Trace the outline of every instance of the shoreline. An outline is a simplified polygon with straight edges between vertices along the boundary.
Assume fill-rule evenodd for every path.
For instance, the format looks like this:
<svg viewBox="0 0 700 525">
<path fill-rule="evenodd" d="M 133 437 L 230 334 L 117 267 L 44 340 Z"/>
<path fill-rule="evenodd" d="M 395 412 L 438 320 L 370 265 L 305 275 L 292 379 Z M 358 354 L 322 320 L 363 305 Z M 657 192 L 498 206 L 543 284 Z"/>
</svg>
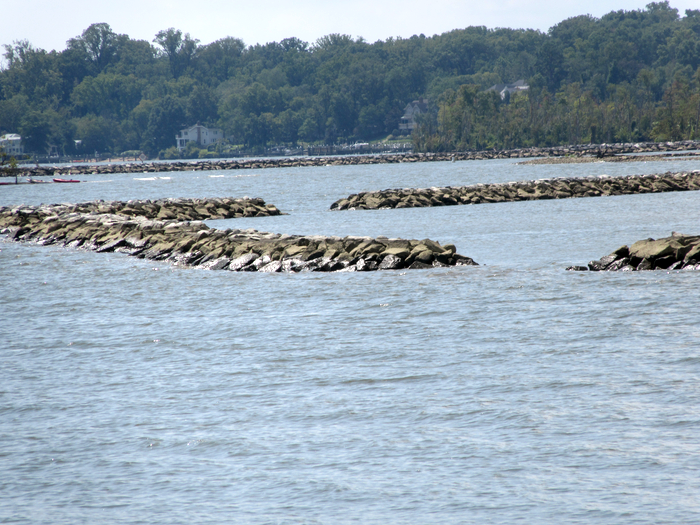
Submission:
<svg viewBox="0 0 700 525">
<path fill-rule="evenodd" d="M 551 157 L 563 157 L 582 158 L 588 156 L 599 158 L 613 158 L 617 155 L 637 153 L 652 153 L 695 150 L 700 148 L 700 141 L 678 141 L 680 142 L 597 144 L 524 148 L 505 150 L 490 150 L 470 152 L 418 153 L 337 156 L 319 157 L 291 157 L 238 160 L 213 160 L 140 162 L 113 164 L 97 164 L 66 166 L 39 165 L 34 167 L 18 166 L 17 176 L 27 177 L 85 175 L 92 174 L 156 173 L 165 172 L 279 168 L 290 167 L 314 167 L 348 165 L 388 164 L 405 163 L 505 159 Z M 15 177 L 14 173 L 0 173 L 8 177 Z"/>
</svg>

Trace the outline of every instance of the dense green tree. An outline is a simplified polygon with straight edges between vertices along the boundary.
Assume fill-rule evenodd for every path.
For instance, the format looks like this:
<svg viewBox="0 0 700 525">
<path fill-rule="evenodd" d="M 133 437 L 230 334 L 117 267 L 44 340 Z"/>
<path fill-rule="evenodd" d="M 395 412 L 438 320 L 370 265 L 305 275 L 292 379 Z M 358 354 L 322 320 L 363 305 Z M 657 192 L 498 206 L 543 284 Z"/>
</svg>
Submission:
<svg viewBox="0 0 700 525">
<path fill-rule="evenodd" d="M 186 101 L 185 105 L 186 121 L 190 123 L 200 122 L 204 124 L 211 125 L 217 121 L 218 117 L 218 109 L 216 97 L 211 89 L 205 86 L 195 85 Z"/>
<path fill-rule="evenodd" d="M 90 113 L 118 120 L 122 120 L 127 117 L 130 111 L 140 102 L 145 82 L 132 75 L 127 76 L 108 73 L 102 73 L 96 77 L 87 77 L 72 90 L 71 99 L 73 103 L 74 112 L 78 115 L 82 116 Z"/>
<path fill-rule="evenodd" d="M 74 121 L 76 138 L 81 141 L 81 150 L 89 154 L 94 152 L 103 153 L 114 152 L 114 142 L 115 138 L 118 134 L 118 129 L 115 128 L 114 122 L 104 117 L 89 114 Z"/>
<path fill-rule="evenodd" d="M 188 32 L 183 35 L 182 31 L 170 27 L 169 29 L 158 32 L 154 40 L 162 49 L 162 53 L 167 57 L 170 66 L 170 70 L 174 78 L 179 78 L 191 65 L 196 52 L 199 40 L 191 38 Z"/>
<path fill-rule="evenodd" d="M 420 97 L 429 97 L 432 106 L 415 135 L 416 147 L 426 150 L 550 145 L 574 142 L 687 138 L 698 136 L 697 72 L 700 67 L 700 10 L 687 10 L 683 17 L 666 2 L 655 2 L 640 10 L 610 12 L 599 19 L 586 14 L 562 21 L 546 31 L 468 27 L 429 37 L 392 38 L 372 43 L 346 35 L 330 34 L 310 44 L 295 38 L 249 46 L 233 36 L 205 45 L 174 27 L 156 33 L 153 43 L 114 33 L 107 23 L 93 24 L 67 43 L 66 50 L 46 52 L 23 40 L 4 46 L 4 65 L 0 69 L 0 131 L 24 133 L 26 147 L 40 154 L 52 146 L 69 152 L 80 134 L 95 142 L 97 150 L 145 149 L 152 155 L 173 146 L 179 129 L 198 122 L 222 128 L 231 142 L 260 148 L 277 143 L 354 141 L 375 139 L 396 131 L 406 104 Z M 531 89 L 503 100 L 487 88 L 522 78 L 527 80 Z"/>
<path fill-rule="evenodd" d="M 175 137 L 185 125 L 185 111 L 182 102 L 175 97 L 168 95 L 163 98 L 155 101 L 150 110 L 147 126 L 144 133 L 142 145 L 142 149 L 152 154 L 156 153 L 169 147 L 175 142 Z"/>
<path fill-rule="evenodd" d="M 80 37 L 73 38 L 68 41 L 68 49 L 76 50 L 83 53 L 92 64 L 96 73 L 103 71 L 107 65 L 111 62 L 117 51 L 117 45 L 119 41 L 118 35 L 113 32 L 108 24 L 104 23 L 97 23 L 91 25 L 84 31 Z"/>
</svg>

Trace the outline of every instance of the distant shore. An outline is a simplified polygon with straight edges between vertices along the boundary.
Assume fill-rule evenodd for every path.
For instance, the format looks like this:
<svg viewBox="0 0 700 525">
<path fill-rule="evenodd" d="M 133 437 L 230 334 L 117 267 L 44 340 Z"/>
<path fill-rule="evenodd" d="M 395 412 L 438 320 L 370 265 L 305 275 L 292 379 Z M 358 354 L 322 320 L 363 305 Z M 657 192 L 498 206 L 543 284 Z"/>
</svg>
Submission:
<svg viewBox="0 0 700 525">
<path fill-rule="evenodd" d="M 68 166 L 39 165 L 35 166 L 20 166 L 16 175 L 24 177 L 63 176 L 97 174 L 148 173 L 189 171 L 201 171 L 278 168 L 407 163 L 424 162 L 505 159 L 535 159 L 544 158 L 543 163 L 558 162 L 592 162 L 596 160 L 611 160 L 620 155 L 687 151 L 700 149 L 700 141 L 656 142 L 606 144 L 595 144 L 501 150 L 488 150 L 472 152 L 453 152 L 359 155 L 306 157 L 290 157 L 240 160 L 211 160 L 159 162 L 126 162 L 111 164 L 80 164 Z M 15 173 L 6 172 L 2 175 L 15 177 Z"/>
</svg>

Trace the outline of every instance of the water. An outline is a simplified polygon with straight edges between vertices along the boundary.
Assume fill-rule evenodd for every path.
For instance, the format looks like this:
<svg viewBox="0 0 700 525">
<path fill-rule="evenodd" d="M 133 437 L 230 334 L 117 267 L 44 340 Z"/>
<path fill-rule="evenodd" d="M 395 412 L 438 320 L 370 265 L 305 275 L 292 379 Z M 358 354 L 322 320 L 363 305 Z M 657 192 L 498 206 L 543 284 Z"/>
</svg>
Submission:
<svg viewBox="0 0 700 525">
<path fill-rule="evenodd" d="M 0 523 L 38 523 L 447 524 L 460 523 L 697 523 L 700 519 L 700 301 L 698 272 L 568 273 L 562 268 L 600 257 L 623 244 L 676 232 L 699 233 L 700 192 L 414 209 L 344 212 L 327 212 L 330 203 L 355 191 L 597 174 L 647 173 L 700 168 L 700 162 L 517 166 L 508 160 L 479 162 L 257 170 L 239 172 L 166 174 L 172 178 L 138 182 L 140 175 L 80 176 L 87 184 L 3 187 L 0 204 L 188 196 L 262 196 L 290 216 L 209 222 L 218 227 L 248 227 L 283 233 L 398 236 L 451 242 L 482 266 L 431 270 L 337 274 L 257 274 L 174 269 L 158 261 L 0 241 Z"/>
</svg>

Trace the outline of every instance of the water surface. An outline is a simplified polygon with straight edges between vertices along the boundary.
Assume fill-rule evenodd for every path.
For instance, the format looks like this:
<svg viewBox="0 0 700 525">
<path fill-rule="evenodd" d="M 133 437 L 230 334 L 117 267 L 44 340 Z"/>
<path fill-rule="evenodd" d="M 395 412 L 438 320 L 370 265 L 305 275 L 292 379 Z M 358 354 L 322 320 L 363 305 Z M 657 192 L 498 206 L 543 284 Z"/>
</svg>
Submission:
<svg viewBox="0 0 700 525">
<path fill-rule="evenodd" d="M 163 263 L 49 246 L 0 242 L 0 523 L 303 523 L 316 524 L 515 523 L 697 523 L 700 519 L 700 322 L 699 272 L 566 273 L 564 266 L 584 263 L 638 239 L 699 232 L 700 193 L 692 192 L 397 210 L 329 212 L 330 203 L 353 192 L 398 187 L 429 187 L 564 176 L 609 175 L 700 169 L 700 161 L 540 166 L 517 166 L 511 160 L 158 174 L 171 179 L 133 180 L 146 175 L 81 176 L 88 184 L 2 187 L 0 205 L 165 197 L 260 196 L 291 215 L 209 222 L 211 227 L 248 228 L 285 233 L 428 238 L 456 244 L 459 252 L 481 263 L 479 267 L 344 274 L 258 274 L 175 269 Z"/>
</svg>

